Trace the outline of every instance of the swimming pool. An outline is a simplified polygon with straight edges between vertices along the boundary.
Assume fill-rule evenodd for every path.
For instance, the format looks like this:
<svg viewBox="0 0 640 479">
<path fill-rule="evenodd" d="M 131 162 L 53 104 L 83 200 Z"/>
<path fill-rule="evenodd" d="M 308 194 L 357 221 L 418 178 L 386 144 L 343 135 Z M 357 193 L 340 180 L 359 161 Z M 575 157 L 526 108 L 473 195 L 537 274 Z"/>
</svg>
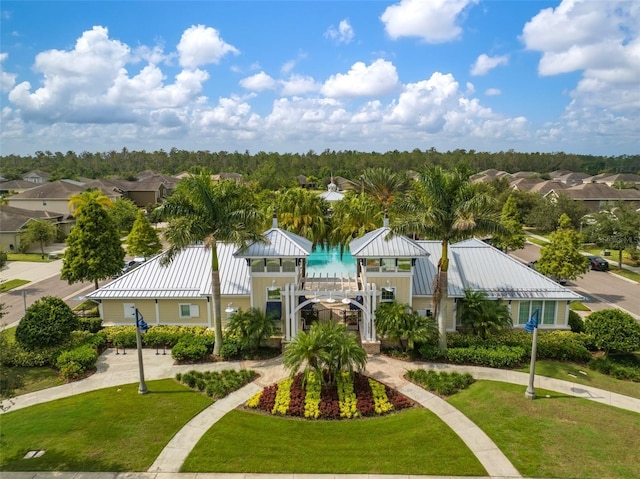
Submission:
<svg viewBox="0 0 640 479">
<path fill-rule="evenodd" d="M 356 262 L 348 250 L 345 250 L 341 258 L 338 247 L 329 249 L 322 249 L 318 248 L 310 254 L 307 259 L 306 276 L 312 276 L 313 274 L 325 276 L 346 276 L 350 275 L 355 276 L 356 272 Z"/>
</svg>

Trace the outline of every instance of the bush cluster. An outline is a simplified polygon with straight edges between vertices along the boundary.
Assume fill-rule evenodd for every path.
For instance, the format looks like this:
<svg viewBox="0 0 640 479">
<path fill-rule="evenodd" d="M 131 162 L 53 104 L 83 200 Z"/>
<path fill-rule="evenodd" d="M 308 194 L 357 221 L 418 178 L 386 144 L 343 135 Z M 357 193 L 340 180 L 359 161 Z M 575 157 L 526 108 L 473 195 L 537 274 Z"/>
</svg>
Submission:
<svg viewBox="0 0 640 479">
<path fill-rule="evenodd" d="M 200 372 L 193 370 L 186 373 L 177 373 L 176 379 L 189 387 L 197 390 L 216 400 L 224 397 L 252 381 L 257 377 L 257 373 L 252 370 L 241 369 L 243 370 L 225 370 L 214 372 L 209 371 L 205 372 Z"/>
<path fill-rule="evenodd" d="M 56 363 L 56 367 L 59 371 L 60 375 L 67 381 L 80 379 L 86 375 L 88 371 L 94 369 L 99 355 L 97 350 L 90 345 L 87 344 L 61 353 L 58 357 Z"/>
<path fill-rule="evenodd" d="M 503 346 L 499 346 L 492 348 L 477 346 L 463 348 L 451 348 L 446 351 L 446 360 L 455 364 L 471 364 L 495 368 L 512 368 L 518 366 L 526 359 L 527 355 L 525 349 L 517 346 L 511 347 Z"/>
<path fill-rule="evenodd" d="M 593 359 L 589 362 L 588 367 L 591 369 L 613 377 L 620 380 L 625 380 L 637 382 L 640 382 L 640 367 L 639 360 L 633 356 L 623 356 L 618 358 L 610 357 L 601 357 Z"/>
<path fill-rule="evenodd" d="M 431 370 L 418 369 L 407 371 L 406 375 L 409 380 L 420 385 L 426 389 L 441 396 L 448 396 L 452 395 L 460 390 L 468 388 L 475 380 L 469 372 L 463 374 L 455 372 L 450 373 L 444 372 L 438 372 Z"/>
<path fill-rule="evenodd" d="M 99 317 L 94 317 L 86 316 L 84 317 L 78 317 L 78 329 L 80 330 L 87 331 L 91 333 L 96 333 L 102 330 L 102 319 Z"/>
</svg>

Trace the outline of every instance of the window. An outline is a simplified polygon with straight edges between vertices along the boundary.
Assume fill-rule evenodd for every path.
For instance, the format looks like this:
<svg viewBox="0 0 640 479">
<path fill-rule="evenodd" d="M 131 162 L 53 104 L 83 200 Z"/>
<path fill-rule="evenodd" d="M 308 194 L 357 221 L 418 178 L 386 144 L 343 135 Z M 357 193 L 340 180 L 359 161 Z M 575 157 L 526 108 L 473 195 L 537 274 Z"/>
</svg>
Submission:
<svg viewBox="0 0 640 479">
<path fill-rule="evenodd" d="M 192 304 L 181 303 L 179 306 L 179 315 L 181 319 L 188 318 L 199 317 L 199 306 Z"/>
<path fill-rule="evenodd" d="M 267 300 L 270 301 L 281 301 L 281 292 L 280 288 L 273 286 L 267 288 Z"/>
<path fill-rule="evenodd" d="M 267 269 L 266 267 L 267 272 L 280 272 L 280 260 L 276 258 L 277 259 L 269 258 L 271 259 L 267 259 Z"/>
<path fill-rule="evenodd" d="M 531 318 L 537 308 L 539 311 L 539 324 L 547 325 L 551 325 L 555 324 L 556 312 L 556 301 L 547 301 L 535 300 L 533 301 L 521 301 L 519 307 L 518 324 L 524 325 Z"/>
<path fill-rule="evenodd" d="M 264 272 L 265 264 L 265 260 L 263 259 L 252 259 L 251 262 L 251 271 L 254 272 Z"/>
<path fill-rule="evenodd" d="M 398 269 L 397 267 L 398 272 L 407 272 L 411 271 L 411 259 L 398 259 L 397 263 L 398 267 Z"/>
<path fill-rule="evenodd" d="M 295 272 L 295 268 L 296 264 L 295 259 L 283 259 L 282 262 L 282 272 Z"/>
<path fill-rule="evenodd" d="M 393 302 L 395 299 L 395 288 L 393 287 L 383 287 L 381 291 L 381 302 Z"/>
<path fill-rule="evenodd" d="M 366 271 L 369 272 L 379 272 L 380 270 L 380 259 L 367 259 L 366 262 Z"/>
<path fill-rule="evenodd" d="M 396 262 L 395 258 L 383 258 L 381 262 L 382 267 L 380 271 L 387 272 L 395 272 L 396 266 Z"/>
</svg>

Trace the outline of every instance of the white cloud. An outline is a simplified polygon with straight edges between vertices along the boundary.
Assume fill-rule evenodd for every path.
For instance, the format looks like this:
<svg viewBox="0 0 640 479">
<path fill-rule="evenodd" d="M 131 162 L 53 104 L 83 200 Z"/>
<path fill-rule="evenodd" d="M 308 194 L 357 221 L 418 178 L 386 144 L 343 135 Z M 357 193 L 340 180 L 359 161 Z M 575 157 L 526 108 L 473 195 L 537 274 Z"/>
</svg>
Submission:
<svg viewBox="0 0 640 479">
<path fill-rule="evenodd" d="M 395 91 L 399 87 L 398 76 L 395 66 L 391 62 L 379 59 L 367 66 L 362 62 L 356 62 L 346 74 L 340 74 L 332 75 L 323 85 L 321 92 L 328 97 L 337 98 L 351 98 L 368 96 L 387 95 Z"/>
<path fill-rule="evenodd" d="M 15 74 L 5 72 L 2 67 L 2 63 L 8 58 L 8 53 L 0 53 L 0 92 L 6 93 L 10 91 L 14 87 L 17 75 Z"/>
<path fill-rule="evenodd" d="M 476 60 L 475 64 L 471 67 L 471 75 L 476 76 L 480 76 L 485 75 L 491 70 L 499 66 L 508 64 L 508 57 L 507 55 L 491 57 L 485 54 L 481 54 Z"/>
<path fill-rule="evenodd" d="M 287 80 L 283 80 L 280 82 L 282 86 L 281 93 L 284 96 L 292 96 L 301 95 L 314 92 L 319 91 L 321 87 L 311 76 L 292 75 Z"/>
<path fill-rule="evenodd" d="M 340 21 L 337 30 L 332 24 L 325 33 L 325 37 L 335 41 L 335 42 L 340 43 L 348 44 L 352 41 L 355 35 L 353 28 L 350 24 L 348 19 L 344 19 Z"/>
<path fill-rule="evenodd" d="M 498 96 L 502 94 L 502 92 L 500 89 L 496 88 L 489 88 L 485 90 L 484 94 L 487 96 Z"/>
<path fill-rule="evenodd" d="M 259 92 L 267 90 L 272 90 L 276 88 L 277 82 L 270 76 L 263 71 L 249 77 L 245 78 L 240 81 L 240 85 L 244 88 L 251 91 Z"/>
<path fill-rule="evenodd" d="M 186 68 L 194 68 L 208 64 L 218 64 L 224 56 L 231 53 L 236 55 L 240 53 L 235 47 L 223 41 L 216 29 L 202 25 L 192 26 L 184 31 L 177 47 L 180 65 Z"/>
<path fill-rule="evenodd" d="M 390 38 L 397 39 L 404 37 L 417 37 L 429 43 L 442 43 L 458 39 L 462 34 L 462 30 L 459 24 L 461 18 L 466 8 L 477 3 L 480 0 L 401 0 L 400 3 L 387 7 L 379 19 L 385 24 L 385 29 Z"/>
</svg>

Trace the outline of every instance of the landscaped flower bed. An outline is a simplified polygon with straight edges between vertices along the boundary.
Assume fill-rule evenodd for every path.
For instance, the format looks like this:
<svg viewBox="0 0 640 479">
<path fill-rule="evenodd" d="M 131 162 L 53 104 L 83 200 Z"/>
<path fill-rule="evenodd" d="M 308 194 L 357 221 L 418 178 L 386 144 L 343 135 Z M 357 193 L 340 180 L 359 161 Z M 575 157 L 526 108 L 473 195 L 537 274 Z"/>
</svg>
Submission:
<svg viewBox="0 0 640 479">
<path fill-rule="evenodd" d="M 414 403 L 407 397 L 375 380 L 357 373 L 352 376 L 347 373 L 339 375 L 335 384 L 323 386 L 317 376 L 312 372 L 304 385 L 302 373 L 295 376 L 264 388 L 245 403 L 246 407 L 257 409 L 276 415 L 298 417 L 310 419 L 344 419 L 387 414 L 393 411 L 413 407 Z"/>
</svg>

